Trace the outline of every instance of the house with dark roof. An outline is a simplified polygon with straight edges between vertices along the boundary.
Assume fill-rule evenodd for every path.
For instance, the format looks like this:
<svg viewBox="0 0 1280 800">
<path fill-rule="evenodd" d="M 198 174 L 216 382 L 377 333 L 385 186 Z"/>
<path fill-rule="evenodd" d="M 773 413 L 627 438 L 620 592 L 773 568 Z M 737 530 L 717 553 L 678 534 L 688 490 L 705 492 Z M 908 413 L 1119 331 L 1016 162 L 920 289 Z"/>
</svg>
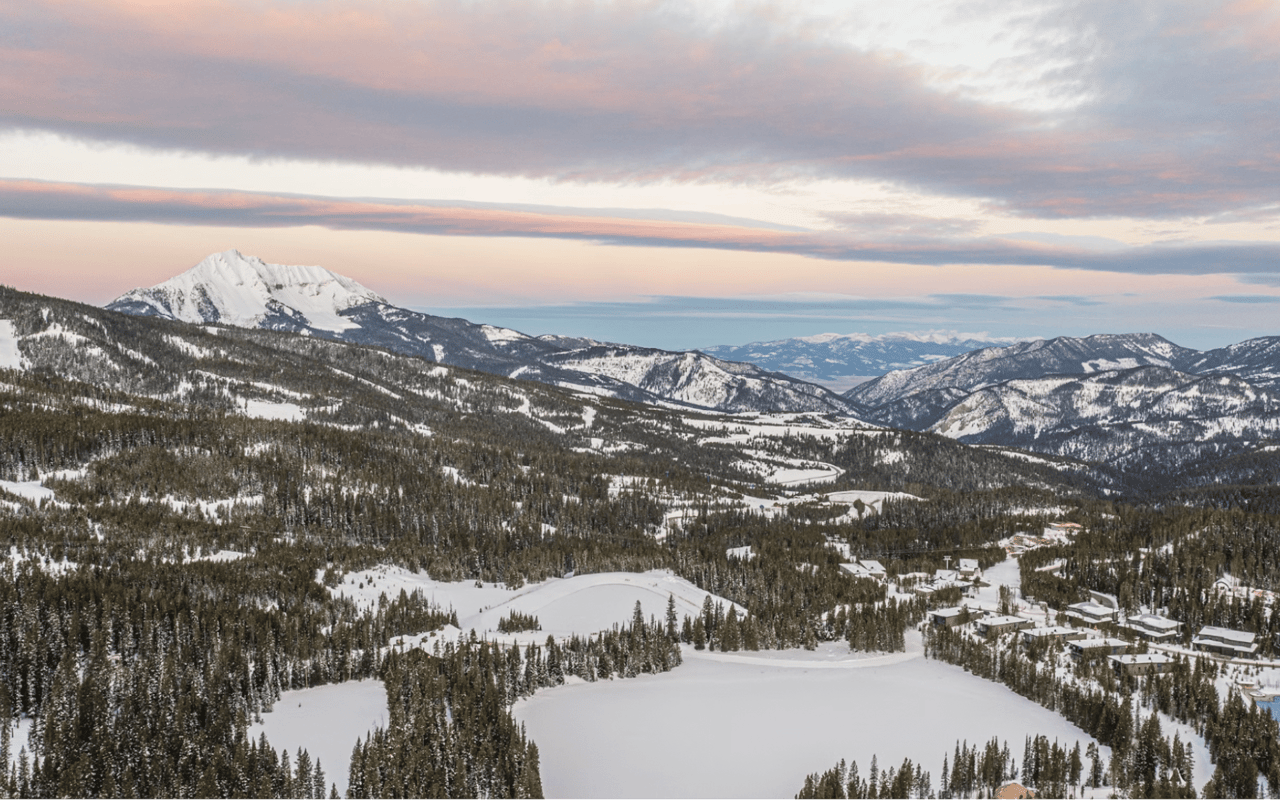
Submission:
<svg viewBox="0 0 1280 800">
<path fill-rule="evenodd" d="M 1148 653 L 1144 654 L 1125 654 L 1109 656 L 1109 660 L 1117 674 L 1136 675 L 1160 674 L 1170 672 L 1174 669 L 1176 662 L 1174 658 L 1162 653 Z"/>
<path fill-rule="evenodd" d="M 1117 655 L 1127 653 L 1130 647 L 1129 643 L 1121 639 L 1105 638 L 1086 638 L 1073 641 L 1067 643 L 1073 657 L 1078 660 L 1093 655 Z"/>
</svg>

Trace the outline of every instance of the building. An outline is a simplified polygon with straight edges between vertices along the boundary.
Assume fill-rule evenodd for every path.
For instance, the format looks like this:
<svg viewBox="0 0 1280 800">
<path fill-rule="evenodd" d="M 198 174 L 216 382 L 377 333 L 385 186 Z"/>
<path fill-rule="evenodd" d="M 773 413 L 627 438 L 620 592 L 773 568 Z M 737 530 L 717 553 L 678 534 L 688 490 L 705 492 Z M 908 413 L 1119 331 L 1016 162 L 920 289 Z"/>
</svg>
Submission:
<svg viewBox="0 0 1280 800">
<path fill-rule="evenodd" d="M 937 609 L 929 613 L 932 624 L 938 627 L 944 627 L 951 628 L 960 625 L 969 620 L 973 620 L 983 616 L 984 612 L 979 609 L 972 609 L 962 606 Z"/>
<path fill-rule="evenodd" d="M 856 562 L 863 567 L 871 577 L 881 581 L 887 578 L 887 570 L 881 563 L 876 560 L 866 559 L 861 559 Z"/>
<path fill-rule="evenodd" d="M 1001 787 L 992 797 L 996 800 L 1028 800 L 1037 797 L 1036 792 L 1016 782 L 1011 782 Z"/>
<path fill-rule="evenodd" d="M 1106 623 L 1115 623 L 1117 616 L 1116 609 L 1091 601 L 1085 601 L 1067 606 L 1065 614 L 1068 618 L 1090 626 Z"/>
<path fill-rule="evenodd" d="M 975 559 L 963 559 L 959 559 L 957 571 L 961 579 L 968 580 L 976 580 L 981 577 L 981 570 L 979 566 L 979 562 Z"/>
<path fill-rule="evenodd" d="M 1151 641 L 1164 642 L 1178 638 L 1181 623 L 1158 615 L 1144 613 L 1128 616 L 1126 621 L 1120 624 Z"/>
<path fill-rule="evenodd" d="M 1117 674 L 1134 675 L 1162 674 L 1172 671 L 1176 662 L 1174 658 L 1164 654 L 1152 653 L 1145 654 L 1126 654 L 1109 656 L 1109 660 Z"/>
<path fill-rule="evenodd" d="M 842 570 L 854 577 L 872 579 L 873 577 L 869 570 L 860 563 L 855 561 L 850 563 L 841 563 L 840 566 Z"/>
<path fill-rule="evenodd" d="M 1118 598 L 1114 595 L 1099 591 L 1093 590 L 1089 590 L 1089 594 L 1092 601 L 1098 604 L 1112 609 L 1118 612 L 1120 609 Z"/>
<path fill-rule="evenodd" d="M 973 588 L 972 583 L 961 579 L 960 574 L 957 570 L 940 569 L 935 571 L 927 583 L 917 585 L 912 591 L 921 595 L 928 595 L 941 590 L 953 588 L 958 588 L 962 590 L 969 590 Z"/>
<path fill-rule="evenodd" d="M 1191 642 L 1192 646 L 1203 651 L 1215 653 L 1231 657 L 1247 658 L 1256 656 L 1260 645 L 1256 640 L 1256 634 L 1213 626 L 1204 626 Z"/>
<path fill-rule="evenodd" d="M 1029 646 L 1038 643 L 1045 643 L 1053 641 L 1070 641 L 1086 638 L 1087 634 L 1083 630 L 1060 626 L 1049 626 L 1022 630 L 1021 639 L 1024 645 Z"/>
<path fill-rule="evenodd" d="M 1068 646 L 1071 651 L 1072 656 L 1078 660 L 1087 656 L 1104 655 L 1119 655 L 1127 653 L 1130 647 L 1129 643 L 1119 639 L 1105 638 L 1086 638 L 1067 642 Z"/>
<path fill-rule="evenodd" d="M 1007 632 L 1020 630 L 1033 627 L 1034 623 L 1030 620 L 1015 616 L 1001 615 L 985 617 L 978 621 L 976 626 L 979 634 L 984 636 L 991 635 L 1000 635 Z"/>
</svg>

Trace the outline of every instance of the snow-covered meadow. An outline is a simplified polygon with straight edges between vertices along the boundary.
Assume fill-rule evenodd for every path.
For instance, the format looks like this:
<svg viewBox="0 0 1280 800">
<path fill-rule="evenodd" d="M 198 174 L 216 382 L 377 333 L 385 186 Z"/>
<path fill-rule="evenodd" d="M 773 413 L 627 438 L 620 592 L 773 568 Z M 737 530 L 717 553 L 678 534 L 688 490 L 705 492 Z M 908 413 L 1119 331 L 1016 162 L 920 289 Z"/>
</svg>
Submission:
<svg viewBox="0 0 1280 800">
<path fill-rule="evenodd" d="M 770 797 L 795 795 L 807 774 L 828 769 L 840 759 L 856 759 L 865 774 L 874 753 L 882 767 L 895 766 L 908 756 L 939 778 L 943 755 L 951 753 L 957 740 L 979 743 L 999 736 L 1018 754 L 1025 736 L 1039 734 L 1084 746 L 1090 737 L 1058 715 L 959 668 L 924 658 L 919 633 L 908 631 L 908 652 L 891 654 L 850 653 L 843 643 L 828 643 L 811 650 L 724 653 L 684 649 L 685 663 L 670 673 L 588 683 L 576 679 L 518 702 L 513 712 L 540 749 L 542 784 L 548 797 Z M 426 645 L 470 631 L 501 641 L 543 641 L 547 635 L 587 634 L 629 621 L 638 600 L 646 616 L 663 617 L 668 597 L 675 596 L 679 614 L 696 613 L 707 593 L 668 572 L 610 573 L 555 579 L 514 589 L 498 585 L 438 581 L 390 566 L 347 574 L 332 591 L 367 605 L 415 588 L 458 612 L 461 630 L 451 627 L 433 637 L 405 637 L 402 646 Z M 367 681 L 287 693 L 254 731 L 265 730 L 276 748 L 306 748 L 324 764 L 329 780 L 344 788 L 352 744 L 376 725 L 385 724 L 386 702 L 380 682 Z M 538 616 L 544 629 L 536 633 L 498 635 L 497 620 L 513 611 Z M 1018 585 L 1016 560 L 989 570 L 992 585 Z"/>
<path fill-rule="evenodd" d="M 563 636 L 592 634 L 631 621 L 637 601 L 645 617 L 664 618 L 669 597 L 674 597 L 680 617 L 699 614 L 706 596 L 728 608 L 731 604 L 664 570 L 636 573 L 597 573 L 543 581 L 514 589 L 498 584 L 434 581 L 427 575 L 393 567 L 380 567 L 346 574 L 331 592 L 351 599 L 365 607 L 375 607 L 384 593 L 390 601 L 403 589 L 409 592 L 417 590 L 442 608 L 456 610 L 462 630 L 470 630 L 495 641 L 544 642 L 548 635 Z M 514 612 L 538 617 L 541 631 L 506 635 L 498 633 L 498 621 Z M 735 605 L 741 615 L 746 609 Z"/>
<path fill-rule="evenodd" d="M 997 735 L 1019 754 L 1025 736 L 1039 734 L 1084 746 L 1091 738 L 1059 716 L 995 683 L 972 676 L 959 668 L 922 658 L 917 635 L 908 653 L 855 658 L 842 644 L 826 645 L 815 652 L 795 651 L 745 654 L 699 653 L 686 647 L 686 662 L 671 673 L 553 688 L 516 704 L 515 715 L 539 746 L 543 787 L 547 797 L 793 797 L 807 774 L 831 768 L 840 758 L 857 760 L 864 776 L 874 753 L 881 767 L 898 766 L 905 756 L 923 764 L 937 784 L 944 754 L 950 754 L 957 740 L 982 743 Z"/>
<path fill-rule="evenodd" d="M 263 731 L 274 748 L 288 750 L 292 759 L 300 748 L 307 749 L 314 763 L 317 759 L 325 773 L 327 783 L 336 785 L 339 793 L 345 797 L 351 755 L 354 745 L 377 727 L 386 727 L 388 723 L 387 698 L 384 683 L 378 680 L 361 680 L 284 692 L 270 712 L 261 715 L 261 721 L 250 726 L 248 736 L 256 739 Z"/>
</svg>

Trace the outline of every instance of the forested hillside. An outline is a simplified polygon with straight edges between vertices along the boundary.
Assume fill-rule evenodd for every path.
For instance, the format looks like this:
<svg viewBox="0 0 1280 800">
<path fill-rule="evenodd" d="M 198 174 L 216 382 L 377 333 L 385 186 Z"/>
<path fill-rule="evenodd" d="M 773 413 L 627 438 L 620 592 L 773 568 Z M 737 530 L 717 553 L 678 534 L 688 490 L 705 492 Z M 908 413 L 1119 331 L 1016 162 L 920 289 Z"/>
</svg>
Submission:
<svg viewBox="0 0 1280 800">
<path fill-rule="evenodd" d="M 846 574 L 836 544 L 900 570 L 941 567 L 943 554 L 998 560 L 994 539 L 1068 510 L 1091 508 L 1092 486 L 1073 472 L 923 434 L 888 431 L 817 416 L 700 416 L 636 405 L 470 372 L 384 351 L 301 336 L 141 319 L 2 289 L 0 303 L 14 357 L 0 373 L 0 634 L 0 715 L 30 726 L 4 790 L 26 796 L 310 796 L 328 792 L 322 765 L 247 736 L 247 724 L 291 688 L 379 675 L 392 691 L 390 728 L 363 746 L 352 768 L 351 791 L 373 795 L 532 796 L 540 792 L 536 746 L 513 726 L 507 708 L 514 699 L 575 674 L 590 680 L 672 669 L 680 662 L 676 641 L 723 650 L 805 646 L 842 639 L 855 649 L 901 650 L 903 630 L 924 614 L 924 601 L 887 601 L 884 586 Z M 675 621 L 620 620 L 617 632 L 521 648 L 462 639 L 435 655 L 391 656 L 388 640 L 457 622 L 454 611 L 407 592 L 366 609 L 328 589 L 349 572 L 387 564 L 427 572 L 435 579 L 519 584 L 576 573 L 668 569 L 749 611 L 710 607 Z M 820 489 L 912 490 L 923 501 L 885 502 L 882 512 L 836 518 L 817 501 L 790 506 L 791 496 Z M 456 713 L 424 717 L 431 702 L 446 703 Z M 729 548 L 752 546 L 753 559 L 731 558 Z"/>
</svg>

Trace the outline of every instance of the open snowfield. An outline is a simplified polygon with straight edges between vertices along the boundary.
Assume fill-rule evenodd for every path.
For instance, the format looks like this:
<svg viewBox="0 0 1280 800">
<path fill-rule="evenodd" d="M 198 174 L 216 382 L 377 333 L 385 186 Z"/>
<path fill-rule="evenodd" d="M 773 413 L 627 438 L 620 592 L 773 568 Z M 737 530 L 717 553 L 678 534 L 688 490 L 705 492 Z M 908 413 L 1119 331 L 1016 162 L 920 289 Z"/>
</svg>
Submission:
<svg viewBox="0 0 1280 800">
<path fill-rule="evenodd" d="M 920 497 L 903 492 L 895 492 L 860 490 L 847 490 L 825 494 L 829 501 L 836 503 L 852 503 L 856 500 L 861 500 L 864 504 L 877 510 L 886 499 L 901 500 L 923 500 Z"/>
<path fill-rule="evenodd" d="M 30 717 L 22 717 L 10 726 L 10 745 L 9 758 L 6 771 L 10 770 L 16 766 L 22 751 L 26 747 L 33 721 Z"/>
<path fill-rule="evenodd" d="M 251 724 L 248 732 L 249 738 L 257 738 L 263 731 L 274 748 L 288 750 L 294 765 L 299 747 L 307 749 L 314 761 L 318 759 L 329 784 L 336 784 L 339 794 L 345 796 L 347 787 L 351 752 L 355 743 L 379 726 L 385 728 L 388 723 L 387 698 L 383 682 L 370 679 L 283 692 L 271 712 L 262 714 L 262 723 Z"/>
<path fill-rule="evenodd" d="M 402 588 L 409 592 L 419 589 L 439 606 L 456 610 L 462 631 L 473 629 L 492 640 L 542 643 L 548 635 L 564 637 L 574 634 L 589 634 L 631 622 L 636 601 L 641 603 L 644 615 L 664 619 L 669 595 L 675 597 L 678 616 L 699 614 L 706 596 L 729 607 L 729 601 L 716 597 L 667 571 L 596 573 L 534 583 L 514 590 L 498 584 L 475 585 L 475 581 L 448 582 L 431 580 L 427 575 L 390 566 L 348 573 L 332 592 L 348 597 L 365 606 L 374 606 L 383 592 L 392 600 Z M 515 611 L 538 617 L 542 631 L 510 635 L 497 634 L 499 620 Z M 744 615 L 744 607 L 735 606 Z"/>
<path fill-rule="evenodd" d="M 1040 734 L 1085 746 L 1090 737 L 1060 717 L 994 683 L 973 676 L 959 668 L 922 658 L 917 636 L 912 653 L 857 658 L 840 644 L 828 645 L 814 653 L 795 651 L 741 655 L 686 651 L 686 662 L 671 673 L 549 689 L 516 704 L 515 715 L 539 746 L 543 787 L 547 797 L 790 797 L 800 789 L 806 774 L 828 769 L 840 759 L 856 759 L 864 776 L 875 753 L 881 768 L 899 765 L 905 756 L 921 762 L 937 786 L 944 753 L 950 755 L 957 739 L 980 743 L 999 735 L 1019 757 L 1025 735 Z"/>
<path fill-rule="evenodd" d="M 7 369 L 22 369 L 22 357 L 17 344 L 16 332 L 12 321 L 6 320 L 0 320 L 0 368 Z"/>
<path fill-rule="evenodd" d="M 825 464 L 818 464 L 810 467 L 801 467 L 779 468 L 775 469 L 767 476 L 770 481 L 785 486 L 798 486 L 811 483 L 818 483 L 834 481 L 843 473 L 842 469 L 833 465 Z"/>
<path fill-rule="evenodd" d="M 44 486 L 41 481 L 25 481 L 17 482 L 0 480 L 0 489 L 17 496 L 25 498 L 37 503 L 46 500 L 53 500 L 55 496 L 54 491 Z"/>
<path fill-rule="evenodd" d="M 496 633 L 499 619 L 515 611 L 536 616 L 543 628 L 535 639 L 541 641 L 548 635 L 586 634 L 609 629 L 616 623 L 628 623 L 633 616 L 635 604 L 639 601 L 645 617 L 664 619 L 669 597 L 674 597 L 679 618 L 698 614 L 706 597 L 737 609 L 739 614 L 746 614 L 746 609 L 706 592 L 667 571 L 656 570 L 644 573 L 603 573 L 583 575 L 531 585 L 505 601 L 481 613 L 460 620 L 463 629 L 473 628 L 479 632 Z"/>
<path fill-rule="evenodd" d="M 884 428 L 847 417 L 836 420 L 828 419 L 816 414 L 802 413 L 747 413 L 717 418 L 683 417 L 682 422 L 686 425 L 714 433 L 721 433 L 721 437 L 703 439 L 708 442 L 745 443 L 756 437 L 779 438 L 794 436 L 808 436 L 821 439 L 830 439 L 853 434 L 880 433 Z"/>
</svg>

